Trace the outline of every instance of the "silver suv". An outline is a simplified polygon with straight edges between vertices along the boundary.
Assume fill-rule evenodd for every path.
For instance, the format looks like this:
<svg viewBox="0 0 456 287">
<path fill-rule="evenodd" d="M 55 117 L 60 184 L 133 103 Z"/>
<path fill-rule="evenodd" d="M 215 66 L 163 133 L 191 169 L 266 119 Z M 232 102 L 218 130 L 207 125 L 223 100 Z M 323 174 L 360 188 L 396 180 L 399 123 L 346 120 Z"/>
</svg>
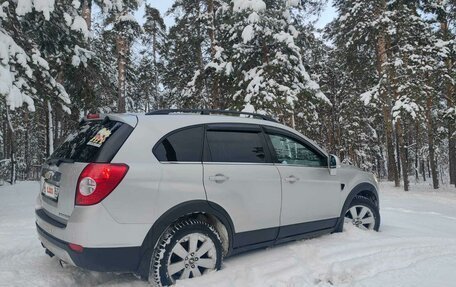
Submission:
<svg viewBox="0 0 456 287">
<path fill-rule="evenodd" d="M 193 278 L 220 268 L 224 257 L 255 249 L 342 230 L 343 224 L 348 222 L 366 230 L 378 230 L 380 223 L 377 181 L 373 175 L 350 166 L 341 166 L 337 157 L 329 154 L 303 135 L 263 115 L 223 111 L 195 110 L 160 110 L 144 115 L 128 114 L 91 115 L 81 122 L 79 130 L 73 134 L 55 151 L 42 167 L 41 188 L 36 205 L 36 222 L 39 238 L 47 254 L 73 265 L 97 271 L 133 272 L 156 285 L 170 285 L 179 279 Z"/>
</svg>

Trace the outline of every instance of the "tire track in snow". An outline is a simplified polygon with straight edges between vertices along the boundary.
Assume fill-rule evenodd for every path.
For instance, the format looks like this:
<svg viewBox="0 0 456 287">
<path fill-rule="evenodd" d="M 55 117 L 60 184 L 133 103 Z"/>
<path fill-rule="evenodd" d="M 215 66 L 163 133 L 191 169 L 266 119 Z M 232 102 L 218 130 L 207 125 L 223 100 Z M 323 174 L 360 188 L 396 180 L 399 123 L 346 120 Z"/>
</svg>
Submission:
<svg viewBox="0 0 456 287">
<path fill-rule="evenodd" d="M 438 247 L 415 248 L 413 247 L 394 250 L 387 252 L 383 252 L 381 251 L 371 255 L 333 263 L 328 266 L 328 273 L 320 275 L 321 281 L 333 284 L 345 284 L 350 283 L 371 277 L 383 272 L 397 270 L 406 268 L 416 263 L 427 259 L 450 255 L 456 255 L 456 247 L 452 246 L 451 248 L 445 249 Z"/>
<path fill-rule="evenodd" d="M 431 238 L 427 237 L 409 238 L 384 238 L 384 234 L 378 233 L 371 236 L 370 240 L 365 240 L 368 238 L 362 238 L 359 243 L 352 242 L 340 249 L 340 246 L 334 246 L 324 250 L 320 254 L 319 262 L 320 266 L 314 269 L 317 275 L 316 283 L 325 282 L 336 285 L 343 284 L 347 284 L 374 276 L 380 273 L 390 271 L 406 268 L 418 262 L 432 258 L 450 255 L 456 255 L 456 240 L 452 239 Z"/>
<path fill-rule="evenodd" d="M 409 213 L 414 214 L 427 215 L 438 216 L 443 218 L 452 220 L 456 220 L 456 217 L 448 216 L 441 213 L 428 211 L 419 211 L 402 208 L 398 208 L 386 207 L 388 208 L 384 208 L 381 210 L 386 210 L 396 212 Z"/>
</svg>

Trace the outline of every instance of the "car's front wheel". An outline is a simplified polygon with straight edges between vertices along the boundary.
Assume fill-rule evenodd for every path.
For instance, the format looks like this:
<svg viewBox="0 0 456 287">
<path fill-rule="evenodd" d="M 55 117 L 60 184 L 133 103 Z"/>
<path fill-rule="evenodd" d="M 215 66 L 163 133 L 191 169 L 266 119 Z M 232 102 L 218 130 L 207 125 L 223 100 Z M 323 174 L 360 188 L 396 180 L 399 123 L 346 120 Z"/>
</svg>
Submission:
<svg viewBox="0 0 456 287">
<path fill-rule="evenodd" d="M 204 221 L 197 219 L 186 219 L 176 223 L 167 229 L 160 238 L 156 247 L 152 255 L 149 277 L 149 281 L 155 285 L 162 286 L 173 285 L 178 280 L 198 277 L 210 271 L 220 269 L 222 260 L 222 245 L 220 237 L 215 228 L 210 224 Z"/>
<path fill-rule="evenodd" d="M 378 231 L 380 224 L 380 216 L 378 208 L 373 201 L 366 197 L 357 196 L 353 200 L 344 214 L 343 223 L 346 224 L 351 224 L 361 229 L 366 230 L 373 230 Z"/>
</svg>

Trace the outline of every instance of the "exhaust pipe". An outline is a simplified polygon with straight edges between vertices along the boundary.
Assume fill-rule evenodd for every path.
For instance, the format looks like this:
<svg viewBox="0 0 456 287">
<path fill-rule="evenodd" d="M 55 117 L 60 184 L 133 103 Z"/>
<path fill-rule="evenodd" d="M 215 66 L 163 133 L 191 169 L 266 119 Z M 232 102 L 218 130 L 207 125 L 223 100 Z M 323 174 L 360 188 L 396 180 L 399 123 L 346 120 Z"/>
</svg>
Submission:
<svg viewBox="0 0 456 287">
<path fill-rule="evenodd" d="M 53 253 L 48 249 L 46 247 L 45 252 L 45 254 L 49 255 L 51 258 L 55 256 L 54 253 Z"/>
</svg>

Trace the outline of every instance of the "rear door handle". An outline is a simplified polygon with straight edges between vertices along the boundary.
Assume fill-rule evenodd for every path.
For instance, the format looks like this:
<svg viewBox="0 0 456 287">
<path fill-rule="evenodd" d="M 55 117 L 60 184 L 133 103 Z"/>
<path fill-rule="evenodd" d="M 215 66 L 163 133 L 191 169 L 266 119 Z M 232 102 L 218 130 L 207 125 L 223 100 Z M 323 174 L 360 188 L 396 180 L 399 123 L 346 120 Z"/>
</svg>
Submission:
<svg viewBox="0 0 456 287">
<path fill-rule="evenodd" d="M 293 175 L 292 175 L 290 176 L 289 176 L 285 178 L 284 177 L 284 181 L 290 183 L 294 183 L 300 179 L 298 178 Z"/>
<path fill-rule="evenodd" d="M 217 183 L 222 183 L 228 180 L 230 178 L 222 174 L 217 174 L 213 176 L 209 176 L 209 180 L 211 181 L 215 181 Z"/>
</svg>

